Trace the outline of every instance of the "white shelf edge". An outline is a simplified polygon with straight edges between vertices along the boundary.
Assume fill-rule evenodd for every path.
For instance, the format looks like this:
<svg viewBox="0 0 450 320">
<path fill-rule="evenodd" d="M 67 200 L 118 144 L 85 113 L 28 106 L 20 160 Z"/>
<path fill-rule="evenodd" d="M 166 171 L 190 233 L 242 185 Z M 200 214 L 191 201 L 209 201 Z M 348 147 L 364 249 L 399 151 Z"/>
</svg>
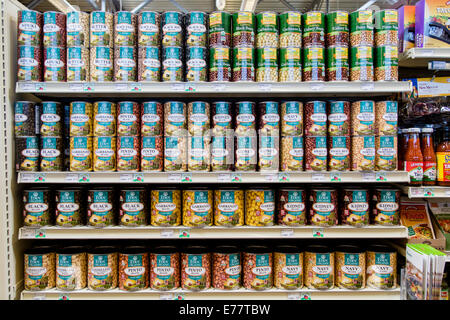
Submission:
<svg viewBox="0 0 450 320">
<path fill-rule="evenodd" d="M 407 228 L 403 226 L 377 226 L 372 225 L 359 228 L 348 226 L 323 227 L 313 226 L 306 226 L 294 227 L 284 226 L 254 227 L 246 226 L 230 228 L 213 226 L 204 228 L 174 227 L 156 227 L 152 226 L 132 227 L 114 226 L 102 228 L 96 228 L 87 226 L 67 227 L 50 226 L 41 228 L 21 227 L 19 230 L 19 239 L 178 239 L 182 238 L 199 239 L 311 239 L 315 238 L 340 239 L 379 239 L 396 238 L 407 239 Z"/>
<path fill-rule="evenodd" d="M 160 291 L 156 291 L 149 289 L 134 292 L 122 291 L 118 289 L 114 289 L 109 291 L 93 291 L 86 289 L 68 292 L 54 289 L 42 291 L 22 291 L 21 296 L 21 300 L 54 300 L 61 299 L 64 295 L 65 299 L 74 300 L 80 299 L 91 300 L 116 299 L 127 300 L 147 299 L 158 300 L 174 300 L 178 298 L 189 300 L 242 300 L 246 299 L 251 300 L 257 300 L 261 299 L 270 300 L 299 300 L 306 295 L 312 300 L 341 300 L 356 299 L 364 300 L 383 299 L 400 300 L 400 287 L 395 289 L 389 290 L 379 290 L 366 288 L 359 290 L 351 290 L 335 288 L 328 290 L 316 290 L 310 289 L 288 290 L 272 289 L 259 291 L 255 291 L 243 289 L 232 290 L 228 291 L 224 290 L 210 289 L 196 292 L 184 290 Z"/>
<path fill-rule="evenodd" d="M 399 67 L 427 67 L 429 61 L 450 61 L 450 48 L 412 48 L 400 54 L 399 59 Z"/>
<path fill-rule="evenodd" d="M 412 186 L 402 186 L 404 193 L 407 193 L 409 198 L 411 199 L 424 198 L 450 198 L 450 187 L 436 186 L 420 186 L 416 187 Z"/>
</svg>

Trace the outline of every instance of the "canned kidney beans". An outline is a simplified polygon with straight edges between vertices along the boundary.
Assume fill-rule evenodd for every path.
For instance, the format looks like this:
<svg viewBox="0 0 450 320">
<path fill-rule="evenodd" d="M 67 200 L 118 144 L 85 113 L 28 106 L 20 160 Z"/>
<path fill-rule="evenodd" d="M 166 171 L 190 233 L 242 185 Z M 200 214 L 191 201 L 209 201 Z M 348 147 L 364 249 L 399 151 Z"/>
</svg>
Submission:
<svg viewBox="0 0 450 320">
<path fill-rule="evenodd" d="M 337 47 L 327 47 L 327 54 L 326 75 L 327 81 L 348 81 L 349 77 L 349 65 L 348 48 L 343 46 Z"/>
<path fill-rule="evenodd" d="M 160 14 L 156 12 L 152 11 L 141 11 L 138 16 L 138 46 L 159 46 L 160 42 Z"/>
<path fill-rule="evenodd" d="M 183 47 L 183 15 L 181 12 L 171 11 L 167 11 L 162 14 L 162 20 L 161 24 L 162 28 L 162 46 L 174 46 Z"/>
<path fill-rule="evenodd" d="M 162 66 L 163 64 L 162 73 L 162 82 L 175 81 L 183 81 L 183 72 L 184 66 L 183 51 L 182 47 L 168 46 L 162 48 Z"/>
<path fill-rule="evenodd" d="M 214 11 L 209 16 L 209 45 L 212 49 L 212 47 L 222 46 L 231 47 L 231 16 L 229 13 L 221 11 Z"/>
<path fill-rule="evenodd" d="M 38 113 L 38 109 L 35 103 L 30 101 L 17 101 L 15 104 L 15 137 L 22 136 L 33 136 L 37 134 L 36 129 L 37 125 L 36 120 L 36 116 Z"/>
<path fill-rule="evenodd" d="M 59 48 L 61 47 L 44 47 L 44 81 L 48 82 L 52 81 L 53 82 L 62 82 L 66 81 L 66 51 L 65 47 Z"/>
<path fill-rule="evenodd" d="M 233 81 L 237 82 L 242 81 L 255 81 L 254 55 L 254 47 L 234 47 L 233 50 L 233 70 L 232 68 L 233 76 Z"/>
<path fill-rule="evenodd" d="M 325 46 L 325 13 L 318 11 L 311 11 L 306 13 L 302 15 L 303 21 L 303 47 L 318 46 Z"/>
<path fill-rule="evenodd" d="M 159 47 L 153 46 L 155 47 L 147 46 L 140 46 L 138 49 L 138 81 L 140 82 L 147 81 L 152 82 L 156 82 L 160 81 L 161 66 L 160 57 L 160 51 Z"/>
<path fill-rule="evenodd" d="M 31 189 L 23 191 L 23 208 L 24 226 L 43 226 L 51 224 L 50 203 L 50 193 L 48 189 L 44 188 L 38 189 Z"/>
<path fill-rule="evenodd" d="M 348 46 L 349 42 L 349 21 L 348 12 L 344 11 L 335 11 L 327 14 L 326 16 L 327 32 L 326 37 L 327 47 L 334 46 Z"/>
<path fill-rule="evenodd" d="M 185 78 L 187 82 L 202 82 L 207 81 L 208 72 L 207 59 L 207 51 L 206 47 L 194 46 L 190 46 L 186 48 L 186 53 L 185 62 L 186 60 Z"/>
<path fill-rule="evenodd" d="M 255 42 L 255 16 L 252 12 L 244 11 L 239 11 L 232 14 L 232 33 L 233 47 L 235 48 L 241 46 L 248 46 L 253 47 Z"/>
<path fill-rule="evenodd" d="M 139 136 L 140 132 L 140 107 L 139 103 L 130 101 L 121 101 L 123 102 L 118 102 L 117 107 L 117 134 L 120 136 Z"/>
<path fill-rule="evenodd" d="M 369 214 L 370 210 L 369 203 L 370 199 L 369 195 L 369 191 L 366 189 L 356 189 L 344 188 L 343 208 L 341 218 L 342 224 L 355 226 L 359 227 L 360 226 L 369 225 Z"/>
<path fill-rule="evenodd" d="M 302 77 L 303 81 L 325 81 L 325 49 L 322 47 L 307 47 L 303 49 L 303 70 Z"/>
<path fill-rule="evenodd" d="M 40 46 L 42 42 L 42 32 L 43 18 L 43 14 L 37 11 L 31 10 L 21 10 L 16 14 L 18 14 L 17 31 L 17 44 L 19 45 Z"/>
<path fill-rule="evenodd" d="M 278 206 L 278 224 L 283 225 L 293 226 L 304 225 L 306 224 L 306 208 L 305 203 L 306 197 L 304 189 L 282 189 L 279 191 Z"/>
<path fill-rule="evenodd" d="M 231 102 L 221 101 L 214 101 L 211 105 L 211 124 L 212 134 L 215 136 L 224 136 L 228 135 L 226 131 L 234 128 L 233 123 L 233 110 Z"/>
<path fill-rule="evenodd" d="M 17 77 L 18 81 L 25 81 L 42 82 L 42 52 L 41 47 L 33 46 L 23 45 L 18 47 L 17 72 Z"/>
<path fill-rule="evenodd" d="M 231 77 L 230 52 L 230 47 L 211 47 L 209 55 L 210 55 L 209 64 L 210 67 L 209 72 L 209 81 L 213 82 L 218 81 L 230 81 Z"/>
<path fill-rule="evenodd" d="M 40 142 L 40 171 L 62 171 L 63 167 L 63 137 L 41 137 Z"/>
<path fill-rule="evenodd" d="M 186 39 L 186 47 L 194 46 L 207 47 L 207 26 L 208 14 L 204 12 L 198 11 L 191 11 L 185 15 Z"/>
<path fill-rule="evenodd" d="M 323 189 L 317 188 L 310 191 L 309 203 L 310 207 L 310 221 L 312 225 L 326 226 L 330 226 L 337 225 L 338 221 L 337 212 L 338 208 L 337 207 L 337 189 Z"/>
</svg>

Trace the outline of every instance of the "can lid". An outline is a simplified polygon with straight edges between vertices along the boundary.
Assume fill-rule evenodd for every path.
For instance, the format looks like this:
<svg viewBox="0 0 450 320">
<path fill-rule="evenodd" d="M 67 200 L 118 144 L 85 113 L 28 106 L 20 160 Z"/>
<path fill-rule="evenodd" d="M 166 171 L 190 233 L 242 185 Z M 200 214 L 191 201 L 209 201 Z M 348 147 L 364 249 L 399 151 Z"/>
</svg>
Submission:
<svg viewBox="0 0 450 320">
<path fill-rule="evenodd" d="M 218 246 L 214 249 L 214 253 L 225 253 L 229 254 L 234 253 L 239 253 L 239 251 L 237 247 L 235 246 L 225 245 L 221 245 L 223 246 Z"/>
<path fill-rule="evenodd" d="M 152 250 L 150 250 L 151 253 L 162 254 L 177 254 L 178 252 L 177 248 L 174 246 L 160 246 L 156 247 Z"/>
<path fill-rule="evenodd" d="M 310 245 L 305 248 L 305 251 L 315 253 L 329 253 L 333 251 L 333 250 L 326 246 L 322 245 Z"/>
<path fill-rule="evenodd" d="M 389 246 L 385 245 L 375 244 L 377 245 L 370 245 L 367 250 L 367 251 L 371 251 L 381 253 L 393 253 L 397 251 L 393 248 Z"/>
<path fill-rule="evenodd" d="M 339 252 L 350 253 L 362 253 L 365 251 L 360 248 L 360 247 L 353 245 L 338 245 L 340 246 L 336 246 L 335 251 Z"/>
<path fill-rule="evenodd" d="M 279 245 L 275 248 L 274 252 L 285 253 L 300 253 L 301 251 L 297 246 L 291 245 Z"/>
</svg>

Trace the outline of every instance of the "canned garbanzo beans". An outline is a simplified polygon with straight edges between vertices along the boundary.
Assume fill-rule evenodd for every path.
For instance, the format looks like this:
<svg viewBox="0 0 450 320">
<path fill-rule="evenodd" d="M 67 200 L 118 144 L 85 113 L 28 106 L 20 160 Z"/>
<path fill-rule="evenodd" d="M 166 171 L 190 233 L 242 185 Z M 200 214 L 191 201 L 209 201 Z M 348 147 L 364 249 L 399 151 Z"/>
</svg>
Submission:
<svg viewBox="0 0 450 320">
<path fill-rule="evenodd" d="M 240 11 L 232 14 L 232 37 L 233 47 L 236 48 L 242 46 L 247 46 L 254 47 L 255 41 L 255 33 L 256 23 L 255 16 L 252 12 L 246 11 Z"/>
<path fill-rule="evenodd" d="M 398 47 L 391 45 L 387 45 L 385 46 L 380 46 L 376 48 L 375 73 L 375 81 L 398 81 Z"/>
<path fill-rule="evenodd" d="M 70 103 L 70 136 L 93 136 L 93 108 L 92 104 L 87 102 L 81 101 L 74 101 Z"/>
<path fill-rule="evenodd" d="M 302 24 L 303 26 L 303 47 L 318 46 L 325 46 L 325 14 L 320 11 L 310 11 L 303 14 L 302 18 L 303 18 Z"/>
<path fill-rule="evenodd" d="M 303 103 L 299 101 L 285 101 L 281 103 L 281 136 L 303 136 Z"/>
<path fill-rule="evenodd" d="M 214 191 L 214 225 L 219 226 L 242 226 L 244 223 L 244 191 L 235 189 L 221 189 Z"/>
<path fill-rule="evenodd" d="M 187 137 L 176 137 L 164 136 L 164 171 L 187 171 Z"/>
<path fill-rule="evenodd" d="M 158 190 L 151 190 L 151 225 L 156 226 L 176 226 L 181 224 L 181 191 L 173 189 L 162 189 Z"/>
<path fill-rule="evenodd" d="M 181 288 L 196 291 L 207 289 L 211 287 L 211 255 L 206 247 L 202 246 L 188 246 L 181 254 Z"/>
<path fill-rule="evenodd" d="M 39 140 L 37 136 L 28 136 L 24 137 L 15 137 L 16 149 L 16 171 L 39 171 L 39 159 L 40 155 L 39 144 Z"/>
<path fill-rule="evenodd" d="M 83 247 L 79 246 L 72 246 L 59 249 L 56 253 L 56 289 L 66 291 L 71 291 L 84 289 L 87 284 L 87 256 Z"/>
<path fill-rule="evenodd" d="M 262 188 L 263 189 L 251 189 L 245 191 L 245 198 L 246 216 L 245 220 L 247 225 L 252 226 L 271 226 L 274 224 L 275 204 L 275 194 L 274 190 Z"/>
<path fill-rule="evenodd" d="M 245 47 L 244 46 L 240 47 L 233 47 L 233 66 L 232 70 L 233 74 L 233 81 L 237 82 L 242 81 L 255 81 L 254 53 L 254 48 L 249 46 Z"/>
<path fill-rule="evenodd" d="M 353 47 L 352 45 L 351 49 L 350 62 L 351 62 L 350 69 L 350 81 L 373 81 L 374 77 L 373 66 L 373 47 L 369 46 L 363 46 Z"/>
<path fill-rule="evenodd" d="M 50 225 L 52 220 L 50 210 L 50 191 L 44 187 L 40 189 L 31 189 L 23 191 L 23 209 L 24 225 L 29 227 L 34 226 L 38 227 L 43 226 Z"/>
<path fill-rule="evenodd" d="M 61 226 L 67 227 L 74 226 L 82 224 L 82 215 L 85 208 L 81 200 L 83 196 L 81 189 L 62 189 L 55 191 L 55 200 L 56 206 L 55 211 L 56 221 L 56 225 Z"/>
<path fill-rule="evenodd" d="M 349 41 L 349 21 L 348 12 L 344 11 L 335 11 L 327 14 L 326 17 L 327 30 L 326 37 L 327 47 L 334 46 L 343 46 L 348 47 Z"/>
<path fill-rule="evenodd" d="M 56 271 L 54 248 L 49 246 L 38 246 L 40 247 L 31 248 L 24 251 L 24 286 L 25 290 L 38 291 L 46 290 L 54 288 L 56 284 L 55 269 Z"/>
<path fill-rule="evenodd" d="M 113 225 L 115 221 L 114 198 L 114 193 L 112 188 L 106 188 L 102 189 L 98 188 L 99 189 L 94 189 L 88 190 L 88 196 L 87 203 L 88 207 L 87 214 L 88 220 L 87 224 L 91 226 L 98 227 L 104 227 L 108 226 Z"/>
<path fill-rule="evenodd" d="M 93 171 L 93 138 L 85 136 L 75 136 L 70 138 L 70 171 Z"/>
<path fill-rule="evenodd" d="M 40 118 L 40 131 L 41 137 L 46 136 L 62 136 L 62 132 L 63 110 L 61 103 L 52 101 L 42 101 L 42 106 Z M 31 109 L 34 111 L 34 108 Z"/>
<path fill-rule="evenodd" d="M 211 190 L 199 188 L 200 189 L 183 190 L 183 226 L 194 227 L 198 227 L 211 226 L 213 219 L 213 191 Z"/>
<path fill-rule="evenodd" d="M 370 197 L 369 193 L 367 189 L 351 188 L 345 188 L 343 191 L 344 195 L 343 202 L 343 208 L 341 218 L 341 223 L 345 225 L 350 225 L 358 227 L 364 226 L 369 224 L 369 219 L 370 207 L 369 205 Z"/>
<path fill-rule="evenodd" d="M 156 101 L 148 101 L 142 103 L 141 114 L 141 137 L 148 136 L 160 136 L 164 134 L 163 127 L 164 122 L 163 115 L 163 107 L 161 103 Z"/>
<path fill-rule="evenodd" d="M 315 47 L 305 47 L 303 50 L 303 64 L 302 77 L 303 81 L 325 81 L 325 49 L 322 47 Z"/>
<path fill-rule="evenodd" d="M 184 37 L 183 34 L 183 15 L 181 12 L 173 11 L 167 11 L 161 14 L 162 43 L 163 47 L 165 46 L 175 46 L 182 47 L 184 43 L 183 42 Z"/>
<path fill-rule="evenodd" d="M 185 20 L 186 40 L 186 47 L 195 46 L 207 47 L 207 26 L 208 14 L 204 12 L 198 11 L 190 11 L 184 16 Z"/>
<path fill-rule="evenodd" d="M 243 254 L 243 287 L 247 289 L 260 290 L 264 290 L 272 288 L 273 284 L 273 256 L 269 248 L 265 246 L 248 246 Z"/>
<path fill-rule="evenodd" d="M 137 80 L 137 64 L 136 66 L 137 58 L 137 49 L 133 46 L 116 46 L 114 50 L 114 81 L 121 82 L 119 81 L 128 82 L 132 82 Z"/>
<path fill-rule="evenodd" d="M 212 287 L 216 289 L 228 290 L 239 289 L 241 285 L 241 273 L 242 269 L 241 264 L 241 255 L 237 247 L 233 246 L 218 246 L 214 251 L 212 255 L 212 273 L 213 277 L 212 282 Z"/>
<path fill-rule="evenodd" d="M 145 247 L 137 246 L 132 246 L 126 247 L 119 253 L 119 289 L 127 291 L 135 291 L 147 289 L 149 285 L 149 265 L 147 249 Z"/>
<path fill-rule="evenodd" d="M 111 102 L 101 101 L 93 103 L 94 123 L 94 136 L 116 136 L 116 104 Z"/>
<path fill-rule="evenodd" d="M 87 254 L 88 266 L 87 264 L 88 287 L 90 290 L 101 291 L 115 289 L 118 284 L 118 254 L 113 246 L 100 246 L 89 250 Z"/>
<path fill-rule="evenodd" d="M 40 138 L 40 171 L 63 171 L 63 137 L 44 137 L 46 136 Z"/>
<path fill-rule="evenodd" d="M 187 82 L 203 82 L 207 81 L 208 73 L 208 53 L 206 47 L 195 46 L 191 46 L 186 48 L 186 55 L 185 59 L 186 63 L 185 74 L 185 78 Z"/>
<path fill-rule="evenodd" d="M 327 81 L 348 81 L 349 77 L 349 61 L 348 48 L 343 46 L 338 46 L 334 47 L 327 47 L 327 64 L 326 73 Z"/>
<path fill-rule="evenodd" d="M 256 60 L 257 64 L 256 75 L 256 82 L 278 82 L 278 49 L 275 47 L 263 47 L 256 49 Z"/>
<path fill-rule="evenodd" d="M 350 159 L 351 145 L 349 136 L 332 136 L 328 138 L 328 155 L 329 153 L 328 162 L 328 170 L 333 171 L 350 171 Z"/>
<path fill-rule="evenodd" d="M 279 225 L 297 226 L 306 224 L 306 197 L 305 190 L 301 189 L 280 189 L 278 195 L 279 193 L 278 204 L 278 214 L 277 221 Z"/>
<path fill-rule="evenodd" d="M 139 103 L 130 101 L 122 101 L 117 104 L 117 132 L 118 136 L 139 136 L 140 132 L 140 108 Z"/>
<path fill-rule="evenodd" d="M 118 136 L 117 139 L 117 171 L 140 171 L 140 150 L 141 144 L 139 136 Z"/>
<path fill-rule="evenodd" d="M 281 136 L 281 160 L 280 158 L 281 165 L 281 171 L 303 171 L 303 160 L 304 156 L 303 141 L 303 137 L 299 136 Z"/>
<path fill-rule="evenodd" d="M 338 210 L 337 195 L 337 189 L 325 189 L 317 188 L 310 191 L 309 201 L 310 213 L 310 221 L 312 225 L 323 226 L 332 226 L 338 224 L 338 218 L 337 214 Z"/>
<path fill-rule="evenodd" d="M 306 248 L 305 253 L 305 285 L 310 289 L 316 289 L 323 290 L 332 289 L 334 286 L 334 277 L 335 253 L 331 251 L 328 247 L 321 245 L 311 245 Z"/>
<path fill-rule="evenodd" d="M 257 25 L 256 32 L 257 32 L 256 39 L 256 47 L 259 48 L 269 47 L 278 48 L 279 46 L 279 29 L 278 16 L 276 12 L 270 11 L 266 11 L 256 14 L 256 24 Z"/>
<path fill-rule="evenodd" d="M 303 285 L 303 253 L 295 246 L 284 245 L 275 247 L 274 258 L 274 286 L 279 289 L 300 289 Z"/>
<path fill-rule="evenodd" d="M 137 188 L 135 189 L 126 189 L 120 191 L 119 200 L 119 215 L 120 219 L 119 221 L 119 225 L 130 226 L 139 226 L 147 224 L 147 191 L 143 188 Z"/>
<path fill-rule="evenodd" d="M 329 109 L 327 118 L 328 122 L 328 132 L 329 136 L 346 136 L 350 135 L 350 101 L 330 101 L 329 105 Z"/>
<path fill-rule="evenodd" d="M 301 75 L 302 77 L 301 64 L 301 48 L 297 48 L 281 48 L 279 54 L 280 58 L 279 77 L 279 82 L 299 82 L 302 80 Z"/>
<path fill-rule="evenodd" d="M 372 10 L 360 10 L 350 13 L 350 41 L 351 47 L 362 46 L 373 46 L 373 21 Z"/>
<path fill-rule="evenodd" d="M 161 291 L 176 289 L 180 287 L 180 255 L 177 251 L 177 248 L 172 246 L 160 246 L 153 249 L 150 254 L 150 289 L 163 290 Z"/>
<path fill-rule="evenodd" d="M 138 20 L 138 46 L 158 46 L 160 43 L 160 14 L 156 12 L 152 11 L 143 11 L 139 13 Z"/>
<path fill-rule="evenodd" d="M 162 47 L 162 82 L 179 82 L 183 81 L 184 77 L 184 63 L 183 48 L 176 46 L 168 46 L 166 47 Z"/>
<path fill-rule="evenodd" d="M 211 47 L 209 50 L 209 82 L 224 81 L 230 81 L 231 77 L 231 65 L 230 61 L 231 57 L 230 47 Z"/>
<path fill-rule="evenodd" d="M 282 13 L 279 15 L 280 31 L 280 48 L 284 48 L 293 47 L 302 48 L 302 31 L 301 18 L 302 16 L 300 12 L 296 11 L 288 11 Z"/>
<path fill-rule="evenodd" d="M 336 247 L 335 258 L 336 279 L 335 280 L 337 287 L 344 289 L 361 289 L 365 288 L 366 276 L 366 254 L 359 247 L 348 245 L 341 245 Z"/>
<path fill-rule="evenodd" d="M 141 136 L 140 163 L 140 167 L 141 171 L 162 171 L 164 165 L 163 142 L 163 136 Z"/>
<path fill-rule="evenodd" d="M 366 253 L 367 257 L 367 286 L 371 288 L 384 290 L 389 289 L 393 289 L 397 287 L 397 253 L 390 246 L 376 245 L 371 245 Z"/>
<path fill-rule="evenodd" d="M 372 201 L 373 205 L 372 223 L 380 225 L 399 225 L 400 221 L 399 219 L 400 199 L 401 191 L 397 189 L 383 188 L 377 188 L 373 193 Z"/>
<path fill-rule="evenodd" d="M 98 137 L 93 137 L 93 159 L 94 163 L 93 167 L 94 171 L 116 171 L 117 166 L 116 157 L 116 137 L 106 136 L 100 136 Z"/>
<path fill-rule="evenodd" d="M 223 11 L 214 11 L 209 16 L 209 44 L 210 48 L 221 46 L 231 47 L 232 42 L 231 41 L 231 14 Z"/>
</svg>

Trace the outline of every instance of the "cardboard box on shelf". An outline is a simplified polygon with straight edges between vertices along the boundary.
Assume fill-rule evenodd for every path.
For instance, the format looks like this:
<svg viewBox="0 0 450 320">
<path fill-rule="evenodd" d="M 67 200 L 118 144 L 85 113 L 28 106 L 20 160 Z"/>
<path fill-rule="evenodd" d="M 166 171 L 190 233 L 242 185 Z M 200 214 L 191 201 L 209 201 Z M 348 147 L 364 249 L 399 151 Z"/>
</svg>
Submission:
<svg viewBox="0 0 450 320">
<path fill-rule="evenodd" d="M 415 5 L 405 5 L 398 9 L 398 25 L 399 47 L 399 52 L 401 53 L 415 46 Z"/>
<path fill-rule="evenodd" d="M 415 7 L 415 46 L 420 48 L 441 47 L 450 47 L 450 2 L 447 0 L 420 0 Z"/>
<path fill-rule="evenodd" d="M 435 239 L 435 235 L 431 223 L 426 201 L 410 201 L 402 199 L 400 209 L 400 214 L 401 224 L 408 228 L 408 239 Z"/>
<path fill-rule="evenodd" d="M 445 250 L 450 251 L 450 203 L 448 200 L 440 199 L 439 200 L 435 199 L 433 200 L 429 199 L 428 201 L 429 207 L 432 213 L 432 218 L 435 218 L 439 231 L 442 233 L 446 240 L 446 245 Z"/>
</svg>

